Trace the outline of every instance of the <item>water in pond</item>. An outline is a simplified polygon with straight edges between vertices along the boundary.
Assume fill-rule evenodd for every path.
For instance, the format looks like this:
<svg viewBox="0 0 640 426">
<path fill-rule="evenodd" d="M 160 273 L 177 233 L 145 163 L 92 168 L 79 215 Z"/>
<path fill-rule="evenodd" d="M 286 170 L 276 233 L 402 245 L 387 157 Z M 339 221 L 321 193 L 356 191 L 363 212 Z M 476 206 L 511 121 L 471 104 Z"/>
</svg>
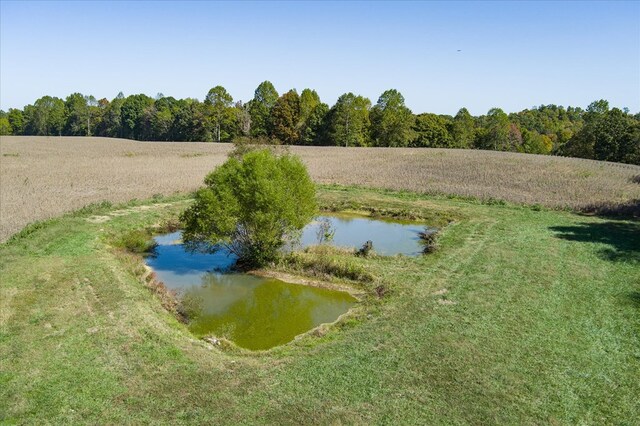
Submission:
<svg viewBox="0 0 640 426">
<path fill-rule="evenodd" d="M 155 255 L 147 258 L 146 262 L 168 288 L 175 290 L 184 298 L 194 314 L 189 326 L 193 333 L 200 336 L 211 334 L 227 337 L 239 346 L 252 350 L 267 349 L 290 341 L 296 336 L 324 323 L 333 322 L 355 303 L 355 299 L 345 292 L 288 283 L 280 280 L 227 271 L 236 259 L 221 251 L 214 254 L 188 253 L 180 242 L 181 236 L 178 232 L 155 238 L 158 244 Z"/>
<path fill-rule="evenodd" d="M 354 248 L 359 248 L 368 240 L 372 241 L 375 252 L 384 256 L 399 254 L 414 256 L 421 254 L 423 249 L 419 233 L 425 230 L 425 226 L 412 223 L 404 223 L 396 221 L 376 220 L 358 216 L 341 214 L 337 215 L 319 216 L 316 220 L 304 228 L 300 243 L 302 247 L 318 244 L 317 233 L 320 221 L 328 220 L 335 233 L 331 245 Z"/>
<path fill-rule="evenodd" d="M 240 346 L 251 350 L 267 349 L 290 341 L 296 336 L 324 323 L 333 322 L 356 302 L 349 293 L 288 283 L 276 279 L 231 272 L 230 269 L 236 261 L 235 257 L 222 250 L 214 254 L 190 253 L 182 245 L 180 232 L 156 237 L 157 247 L 154 255 L 147 258 L 146 262 L 154 271 L 160 281 L 183 297 L 192 317 L 189 327 L 196 335 L 203 336 L 210 334 L 228 338 Z M 381 255 L 418 255 L 422 249 L 418 233 L 424 230 L 424 226 L 343 215 L 319 217 L 304 229 L 301 239 L 301 247 L 317 244 L 317 231 L 320 220 L 329 220 L 335 233 L 332 244 L 345 247 L 360 247 L 368 240 L 373 241 L 374 250 Z"/>
</svg>

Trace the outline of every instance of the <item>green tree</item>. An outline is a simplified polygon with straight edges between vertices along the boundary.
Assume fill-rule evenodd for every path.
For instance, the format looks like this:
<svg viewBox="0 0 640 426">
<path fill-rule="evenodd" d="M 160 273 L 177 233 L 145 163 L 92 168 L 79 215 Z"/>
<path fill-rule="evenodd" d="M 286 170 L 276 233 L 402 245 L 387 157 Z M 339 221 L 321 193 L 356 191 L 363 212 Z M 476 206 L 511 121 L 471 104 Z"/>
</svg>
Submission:
<svg viewBox="0 0 640 426">
<path fill-rule="evenodd" d="M 621 148 L 621 144 L 629 128 L 630 123 L 625 113 L 616 107 L 604 113 L 602 118 L 595 124 L 594 135 L 594 150 L 595 158 L 599 160 L 610 161 L 621 161 L 623 157 Z"/>
<path fill-rule="evenodd" d="M 97 133 L 106 137 L 121 137 L 123 132 L 122 125 L 122 115 L 121 111 L 124 100 L 124 96 L 119 96 L 110 101 L 112 102 L 103 103 L 102 121 L 98 125 Z"/>
<path fill-rule="evenodd" d="M 208 122 L 208 117 L 205 105 L 194 99 L 187 98 L 179 101 L 176 110 L 173 128 L 173 134 L 176 140 L 189 141 L 198 141 L 207 142 L 212 141 L 212 136 Z"/>
<path fill-rule="evenodd" d="M 25 107 L 26 117 L 27 119 L 25 125 L 27 134 L 40 135 L 61 135 L 65 124 L 65 106 L 64 101 L 56 97 L 44 96 L 35 101 L 34 105 Z"/>
<path fill-rule="evenodd" d="M 122 137 L 132 139 L 141 140 L 144 133 L 144 123 L 142 119 L 147 108 L 153 105 L 154 100 L 148 96 L 143 94 L 139 94 L 137 95 L 131 95 L 124 99 L 121 109 Z"/>
<path fill-rule="evenodd" d="M 228 121 L 231 115 L 229 110 L 230 110 L 233 104 L 233 97 L 228 93 L 224 87 L 220 86 L 216 86 L 209 90 L 204 102 L 207 107 L 212 124 L 214 141 L 219 142 L 222 140 L 223 127 Z M 229 133 L 225 134 L 228 138 Z"/>
<path fill-rule="evenodd" d="M 300 110 L 300 98 L 294 88 L 281 96 L 273 107 L 271 113 L 271 119 L 273 131 L 273 136 L 284 143 L 289 145 L 298 143 L 300 136 L 299 132 Z"/>
<path fill-rule="evenodd" d="M 453 120 L 450 133 L 453 140 L 453 147 L 460 148 L 470 148 L 473 144 L 475 133 L 475 128 L 474 119 L 466 108 L 461 108 L 456 115 Z"/>
<path fill-rule="evenodd" d="M 625 134 L 622 138 L 621 142 L 620 157 L 620 161 L 631 164 L 640 165 L 640 119 L 636 119 L 631 122 Z"/>
<path fill-rule="evenodd" d="M 263 81 L 256 89 L 254 93 L 254 98 L 248 102 L 248 108 L 251 119 L 251 135 L 256 137 L 263 136 L 271 136 L 271 131 L 270 118 L 271 110 L 277 101 L 279 97 L 278 93 L 271 82 L 267 81 Z"/>
<path fill-rule="evenodd" d="M 414 123 L 414 117 L 410 109 L 405 106 L 405 100 L 401 93 L 393 88 L 384 92 L 379 98 L 376 105 L 371 110 L 371 131 L 373 139 L 375 145 L 380 146 L 402 147 L 408 145 L 412 138 L 412 126 Z"/>
<path fill-rule="evenodd" d="M 315 106 L 315 107 L 308 118 L 306 120 L 301 130 L 300 143 L 304 145 L 321 145 L 324 141 L 326 126 L 326 119 L 329 112 L 329 108 L 327 104 L 321 102 Z"/>
<path fill-rule="evenodd" d="M 330 144 L 340 146 L 365 146 L 369 145 L 370 139 L 370 128 L 371 124 L 370 120 L 369 111 L 371 107 L 371 101 L 361 96 L 357 96 L 350 92 L 342 95 L 329 112 L 328 119 L 327 139 Z"/>
<path fill-rule="evenodd" d="M 449 121 L 444 118 L 435 114 L 426 113 L 416 116 L 414 128 L 415 136 L 411 144 L 412 146 L 421 147 L 441 147 L 448 148 L 453 146 L 454 140 L 449 133 L 448 128 Z"/>
<path fill-rule="evenodd" d="M 485 131 L 477 135 L 480 136 L 476 138 L 476 146 L 481 149 L 496 150 L 508 150 L 509 144 L 510 121 L 506 113 L 501 108 L 492 108 L 488 113 L 486 117 Z"/>
<path fill-rule="evenodd" d="M 66 135 L 76 136 L 87 135 L 88 133 L 89 109 L 86 97 L 79 93 L 73 93 L 66 98 L 65 103 L 66 115 L 67 119 L 64 131 Z"/>
<path fill-rule="evenodd" d="M 10 108 L 8 111 L 7 116 L 10 126 L 12 130 L 12 134 L 17 135 L 22 135 L 24 132 L 24 116 L 23 112 L 19 109 Z"/>
<path fill-rule="evenodd" d="M 214 249 L 224 247 L 237 256 L 242 266 L 260 266 L 276 258 L 279 249 L 317 214 L 315 188 L 302 161 L 297 157 L 290 155 L 276 156 L 267 149 L 247 153 L 240 159 L 230 158 L 205 178 L 205 187 L 196 192 L 194 204 L 184 212 L 181 218 L 185 225 L 183 237 L 188 246 L 194 249 L 205 247 Z"/>
<path fill-rule="evenodd" d="M 0 117 L 0 135 L 11 135 L 13 134 L 13 130 L 11 126 L 8 118 L 8 114 L 3 111 L 0 111 L 1 112 Z"/>
</svg>

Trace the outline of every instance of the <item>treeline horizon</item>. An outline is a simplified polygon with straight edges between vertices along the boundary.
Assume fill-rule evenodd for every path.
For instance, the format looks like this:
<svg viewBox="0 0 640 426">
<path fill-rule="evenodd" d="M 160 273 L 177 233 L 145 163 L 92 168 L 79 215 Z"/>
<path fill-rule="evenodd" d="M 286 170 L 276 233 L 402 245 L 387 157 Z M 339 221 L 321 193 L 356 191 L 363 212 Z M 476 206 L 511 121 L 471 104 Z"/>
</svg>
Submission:
<svg viewBox="0 0 640 426">
<path fill-rule="evenodd" d="M 348 92 L 340 96 L 333 106 L 323 103 L 315 90 L 305 89 L 299 94 L 294 88 L 280 95 L 270 81 L 264 81 L 257 88 L 252 99 L 246 103 L 235 101 L 223 86 L 212 87 L 202 102 L 192 98 L 178 99 L 160 94 L 153 98 L 143 94 L 124 96 L 121 91 L 112 101 L 74 93 L 63 99 L 46 95 L 21 109 L 13 108 L 0 112 L 0 135 L 88 136 L 118 137 L 143 141 L 179 141 L 228 142 L 243 138 L 262 143 L 323 146 L 426 147 L 477 149 L 568 156 L 635 164 L 640 164 L 640 113 L 633 115 L 627 109 L 611 108 L 606 100 L 593 101 L 587 108 L 544 105 L 508 114 L 499 108 L 492 108 L 485 115 L 473 116 L 463 106 L 455 116 L 429 113 L 414 114 L 406 105 L 402 94 L 394 89 L 384 91 L 374 105 L 368 98 Z"/>
</svg>

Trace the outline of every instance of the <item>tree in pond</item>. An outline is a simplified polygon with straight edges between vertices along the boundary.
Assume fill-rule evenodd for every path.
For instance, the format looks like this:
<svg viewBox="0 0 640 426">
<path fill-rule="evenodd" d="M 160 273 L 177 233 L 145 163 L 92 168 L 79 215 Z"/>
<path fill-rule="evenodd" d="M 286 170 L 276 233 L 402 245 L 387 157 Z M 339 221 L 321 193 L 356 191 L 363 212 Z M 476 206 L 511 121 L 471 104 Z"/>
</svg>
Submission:
<svg viewBox="0 0 640 426">
<path fill-rule="evenodd" d="M 391 89 L 384 92 L 379 98 L 376 104 L 371 110 L 370 116 L 371 120 L 371 130 L 373 141 L 376 146 L 404 147 L 408 145 L 412 138 L 412 126 L 414 123 L 414 117 L 410 109 L 405 106 L 405 100 L 401 93 L 395 89 Z"/>
<path fill-rule="evenodd" d="M 205 178 L 205 186 L 196 192 L 194 204 L 182 214 L 181 219 L 185 225 L 183 236 L 187 246 L 194 250 L 203 248 L 213 250 L 223 247 L 238 256 L 240 264 L 247 267 L 263 265 L 277 257 L 278 251 L 288 239 L 301 230 L 318 213 L 314 186 L 303 163 L 298 157 L 291 155 L 276 156 L 269 150 L 250 151 L 240 158 L 230 158 Z"/>
</svg>

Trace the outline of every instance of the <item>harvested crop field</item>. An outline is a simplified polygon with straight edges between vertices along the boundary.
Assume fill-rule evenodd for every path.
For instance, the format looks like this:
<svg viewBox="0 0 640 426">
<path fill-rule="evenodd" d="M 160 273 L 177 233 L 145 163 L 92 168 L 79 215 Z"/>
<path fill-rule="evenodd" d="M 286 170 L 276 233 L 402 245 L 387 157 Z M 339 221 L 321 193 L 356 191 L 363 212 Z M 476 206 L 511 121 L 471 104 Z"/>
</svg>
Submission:
<svg viewBox="0 0 640 426">
<path fill-rule="evenodd" d="M 383 148 L 292 147 L 290 151 L 303 157 L 315 182 L 355 185 L 430 193 L 440 193 L 474 197 L 502 199 L 513 202 L 580 209 L 593 204 L 626 202 L 640 199 L 640 167 L 636 166 L 567 158 L 470 150 Z M 222 163 L 233 146 L 229 144 L 173 142 L 141 142 L 118 139 L 74 137 L 4 137 L 0 138 L 0 241 L 5 240 L 30 222 L 48 218 L 103 200 L 119 202 L 161 194 L 190 191 L 200 186 L 205 175 L 217 165 Z"/>
</svg>

